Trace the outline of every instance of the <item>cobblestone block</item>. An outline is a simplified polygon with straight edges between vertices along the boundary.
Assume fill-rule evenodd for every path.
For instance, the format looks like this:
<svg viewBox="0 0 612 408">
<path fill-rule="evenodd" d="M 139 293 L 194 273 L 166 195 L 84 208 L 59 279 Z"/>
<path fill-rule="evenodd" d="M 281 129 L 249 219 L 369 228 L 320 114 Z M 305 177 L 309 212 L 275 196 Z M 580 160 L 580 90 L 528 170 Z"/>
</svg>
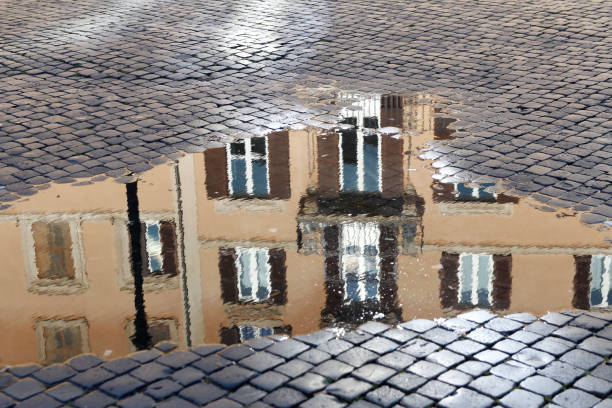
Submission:
<svg viewBox="0 0 612 408">
<path fill-rule="evenodd" d="M 269 392 L 281 386 L 290 380 L 290 378 L 282 374 L 272 371 L 270 371 L 255 377 L 251 380 L 251 384 L 257 387 Z"/>
<path fill-rule="evenodd" d="M 402 370 L 415 362 L 416 358 L 404 353 L 398 351 L 394 351 L 383 356 L 377 359 L 376 362 L 382 365 L 392 368 L 396 370 Z"/>
<path fill-rule="evenodd" d="M 224 349 L 226 347 L 225 346 L 217 344 L 213 344 L 209 345 L 205 345 L 194 348 L 191 351 L 201 356 L 202 357 L 206 357 L 219 351 Z"/>
<path fill-rule="evenodd" d="M 146 383 L 150 383 L 165 378 L 171 374 L 173 370 L 163 365 L 155 363 L 147 363 L 134 370 L 130 372 L 130 375 Z"/>
<path fill-rule="evenodd" d="M 198 355 L 190 352 L 182 351 L 175 351 L 158 358 L 156 362 L 170 367 L 176 370 L 177 369 L 182 368 L 186 366 L 199 359 Z"/>
<path fill-rule="evenodd" d="M 584 370 L 575 367 L 566 363 L 555 361 L 550 364 L 542 369 L 538 370 L 538 374 L 545 376 L 566 385 L 573 383 L 575 379 L 576 379 L 584 374 Z"/>
<path fill-rule="evenodd" d="M 338 355 L 345 351 L 350 349 L 353 345 L 351 343 L 340 339 L 332 339 L 326 343 L 322 344 L 317 347 L 317 350 L 327 353 L 333 356 Z"/>
<path fill-rule="evenodd" d="M 157 400 L 162 400 L 166 399 L 171 396 L 183 389 L 183 387 L 175 382 L 168 379 L 163 379 L 150 385 L 146 388 L 145 393 L 149 395 Z"/>
<path fill-rule="evenodd" d="M 319 394 L 299 405 L 300 408 L 341 408 L 346 406 L 346 404 L 331 396 L 326 394 Z"/>
<path fill-rule="evenodd" d="M 433 353 L 427 356 L 427 360 L 446 367 L 451 367 L 456 365 L 465 360 L 465 357 L 459 354 L 450 351 L 445 349 L 440 351 Z"/>
<path fill-rule="evenodd" d="M 382 323 L 371 321 L 359 326 L 359 330 L 375 335 L 377 335 L 389 329 L 389 326 L 386 325 Z"/>
<path fill-rule="evenodd" d="M 417 333 L 408 330 L 396 328 L 397 329 L 391 329 L 383 333 L 382 336 L 386 338 L 390 339 L 400 344 L 404 344 L 417 336 Z"/>
<path fill-rule="evenodd" d="M 356 330 L 350 332 L 346 334 L 341 339 L 354 345 L 358 345 L 363 343 L 368 340 L 369 340 L 375 337 L 371 334 L 364 331 Z"/>
<path fill-rule="evenodd" d="M 544 403 L 544 399 L 542 396 L 520 389 L 516 389 L 504 396 L 500 401 L 504 406 L 511 408 L 536 408 L 540 407 Z"/>
<path fill-rule="evenodd" d="M 612 382 L 590 375 L 588 375 L 579 379 L 573 386 L 574 387 L 582 390 L 601 398 L 606 398 L 610 396 L 612 392 Z"/>
<path fill-rule="evenodd" d="M 204 374 L 200 371 L 192 367 L 187 367 L 173 373 L 171 377 L 173 380 L 179 383 L 184 386 L 190 385 L 204 378 Z"/>
<path fill-rule="evenodd" d="M 271 346 L 266 349 L 266 352 L 274 354 L 288 359 L 292 358 L 308 349 L 309 347 L 303 343 L 292 339 L 291 339 L 280 342 L 278 342 Z"/>
<path fill-rule="evenodd" d="M 38 394 L 21 402 L 18 407 L 31 408 L 46 407 L 53 408 L 61 407 L 61 403 L 48 396 L 44 394 Z"/>
<path fill-rule="evenodd" d="M 288 383 L 288 385 L 306 394 L 312 394 L 319 391 L 323 389 L 328 385 L 328 381 L 323 376 L 311 373 L 307 373 L 302 376 L 295 379 Z"/>
<path fill-rule="evenodd" d="M 536 370 L 532 367 L 513 360 L 508 361 L 491 368 L 490 372 L 495 375 L 515 382 L 519 382 L 528 377 L 535 374 Z"/>
<path fill-rule="evenodd" d="M 75 357 L 68 361 L 68 365 L 75 370 L 80 371 L 85 371 L 89 369 L 97 366 L 103 363 L 105 361 L 92 354 L 85 354 Z"/>
<path fill-rule="evenodd" d="M 78 373 L 68 366 L 64 365 L 51 365 L 40 370 L 32 374 L 32 376 L 43 383 L 48 387 L 62 382 Z"/>
<path fill-rule="evenodd" d="M 597 337 L 593 336 L 584 340 L 580 343 L 578 347 L 589 352 L 601 355 L 602 356 L 612 356 L 612 341 Z"/>
<path fill-rule="evenodd" d="M 237 388 L 248 381 L 256 375 L 255 371 L 248 370 L 235 365 L 225 368 L 210 375 L 209 378 L 215 383 L 225 389 L 229 390 L 233 390 Z"/>
<path fill-rule="evenodd" d="M 380 337 L 376 337 L 361 344 L 361 347 L 374 352 L 378 354 L 384 354 L 390 352 L 398 347 L 396 343 L 390 340 Z"/>
<path fill-rule="evenodd" d="M 510 391 L 514 386 L 513 382 L 503 378 L 493 375 L 488 375 L 477 378 L 470 383 L 469 387 L 481 393 L 489 396 L 494 398 L 498 398 L 504 395 Z"/>
<path fill-rule="evenodd" d="M 44 391 L 44 386 L 40 383 L 32 379 L 23 379 L 9 386 L 3 390 L 4 393 L 15 400 L 22 401 L 33 396 L 38 394 Z"/>
<path fill-rule="evenodd" d="M 337 356 L 336 355 L 336 359 L 357 368 L 369 362 L 376 360 L 379 356 L 377 354 L 363 348 L 359 347 L 354 347 Z"/>
<path fill-rule="evenodd" d="M 334 334 L 330 331 L 325 330 L 322 330 L 312 333 L 304 335 L 296 336 L 295 335 L 295 339 L 301 342 L 315 347 L 325 343 L 334 338 Z"/>
<path fill-rule="evenodd" d="M 114 399 L 101 392 L 97 391 L 93 391 L 79 398 L 73 402 L 73 405 L 79 408 L 103 408 L 108 406 L 114 402 Z"/>
<path fill-rule="evenodd" d="M 151 398 L 145 395 L 141 394 L 138 394 L 131 396 L 122 400 L 117 403 L 120 408 L 153 408 L 155 405 L 155 401 Z"/>
<path fill-rule="evenodd" d="M 179 396 L 195 404 L 200 405 L 204 405 L 216 400 L 224 396 L 228 392 L 212 384 L 204 383 L 197 383 L 186 388 L 179 392 Z"/>
<path fill-rule="evenodd" d="M 434 400 L 440 400 L 450 394 L 454 391 L 456 387 L 440 381 L 436 380 L 432 380 L 421 386 L 417 391 L 418 393 Z"/>
<path fill-rule="evenodd" d="M 489 329 L 483 328 L 476 328 L 466 336 L 471 340 L 487 345 L 491 345 L 501 340 L 503 336 L 496 332 Z"/>
<path fill-rule="evenodd" d="M 307 399 L 305 395 L 298 391 L 288 387 L 284 387 L 276 390 L 271 393 L 264 398 L 263 402 L 278 408 L 286 408 L 295 406 Z"/>
<path fill-rule="evenodd" d="M 331 356 L 327 353 L 320 351 L 316 349 L 309 349 L 296 357 L 311 364 L 317 365 L 331 358 Z"/>
<path fill-rule="evenodd" d="M 405 395 L 404 393 L 398 390 L 388 386 L 382 386 L 366 394 L 365 398 L 378 406 L 381 406 L 386 408 L 393 405 L 402 399 Z"/>
<path fill-rule="evenodd" d="M 440 349 L 440 346 L 434 343 L 426 341 L 422 339 L 415 339 L 408 342 L 405 347 L 401 348 L 401 351 L 410 355 L 417 358 L 423 358 L 432 353 Z"/>
<path fill-rule="evenodd" d="M 105 363 L 101 366 L 105 369 L 119 375 L 124 374 L 140 366 L 138 363 L 131 359 L 127 358 L 120 358 L 115 360 L 113 360 Z"/>
<path fill-rule="evenodd" d="M 520 383 L 520 386 L 525 389 L 534 393 L 544 396 L 550 396 L 555 394 L 562 389 L 562 385 L 559 383 L 547 377 L 537 375 L 527 378 Z"/>
<path fill-rule="evenodd" d="M 266 392 L 251 386 L 252 385 L 244 385 L 232 393 L 227 396 L 227 397 L 240 403 L 244 405 L 248 405 L 262 398 L 266 395 Z"/>
<path fill-rule="evenodd" d="M 536 368 L 542 367 L 548 364 L 555 359 L 553 356 L 547 353 L 537 350 L 530 348 L 525 348 L 512 356 L 512 359 Z"/>
<path fill-rule="evenodd" d="M 100 390 L 118 399 L 120 399 L 127 395 L 132 393 L 143 386 L 144 386 L 144 383 L 135 378 L 127 374 L 122 376 L 118 377 L 106 382 L 100 386 Z"/>
<path fill-rule="evenodd" d="M 249 369 L 259 372 L 263 372 L 273 368 L 285 362 L 285 360 L 272 354 L 263 351 L 254 354 L 240 361 L 239 364 Z M 209 371 L 203 370 L 206 372 L 211 372 Z M 202 368 L 199 365 L 198 368 Z"/>
<path fill-rule="evenodd" d="M 599 399 L 589 394 L 579 390 L 573 389 L 569 389 L 557 395 L 553 398 L 553 402 L 565 408 L 583 408 L 592 407 L 598 403 Z"/>
<path fill-rule="evenodd" d="M 495 365 L 509 358 L 509 355 L 496 350 L 492 350 L 488 349 L 490 350 L 485 350 L 472 356 L 477 360 L 493 365 Z"/>
<path fill-rule="evenodd" d="M 327 387 L 326 392 L 347 401 L 351 401 L 357 398 L 372 388 L 372 385 L 366 382 L 357 380 L 353 378 L 345 378 L 331 384 Z"/>
<path fill-rule="evenodd" d="M 506 339 L 502 340 L 494 345 L 493 348 L 494 349 L 504 352 L 504 353 L 513 354 L 528 346 L 524 344 L 517 341 L 506 338 Z"/>
<path fill-rule="evenodd" d="M 603 358 L 595 354 L 589 353 L 583 350 L 576 349 L 569 352 L 560 357 L 559 360 L 563 362 L 567 363 L 585 370 L 589 370 L 593 368 L 603 361 Z"/>
<path fill-rule="evenodd" d="M 64 383 L 57 386 L 46 391 L 46 393 L 58 401 L 66 403 L 83 395 L 85 393 L 81 388 L 69 383 Z"/>
<path fill-rule="evenodd" d="M 323 376 L 336 380 L 353 371 L 354 368 L 347 364 L 334 360 L 329 360 L 312 369 L 312 371 Z"/>
<path fill-rule="evenodd" d="M 416 393 L 411 394 L 407 395 L 399 402 L 403 407 L 414 408 L 425 408 L 430 406 L 433 402 L 432 400 L 426 397 Z"/>
<path fill-rule="evenodd" d="M 607 326 L 608 324 L 606 320 L 587 315 L 581 315 L 572 321 L 569 325 L 592 331 L 596 331 L 601 329 Z"/>
<path fill-rule="evenodd" d="M 425 332 L 437 326 L 433 321 L 422 319 L 416 319 L 400 324 L 400 326 L 404 329 L 419 333 Z"/>
<path fill-rule="evenodd" d="M 233 361 L 237 361 L 247 357 L 254 353 L 252 349 L 248 347 L 240 345 L 236 345 L 227 348 L 217 354 L 224 358 Z"/>
</svg>

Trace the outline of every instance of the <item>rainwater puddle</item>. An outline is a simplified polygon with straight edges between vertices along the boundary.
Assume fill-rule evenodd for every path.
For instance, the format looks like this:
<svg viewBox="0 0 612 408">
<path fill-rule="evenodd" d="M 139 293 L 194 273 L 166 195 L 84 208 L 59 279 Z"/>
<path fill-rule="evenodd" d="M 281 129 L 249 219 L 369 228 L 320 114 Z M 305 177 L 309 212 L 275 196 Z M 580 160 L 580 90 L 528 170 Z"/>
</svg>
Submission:
<svg viewBox="0 0 612 408">
<path fill-rule="evenodd" d="M 340 124 L 326 131 L 310 129 L 283 131 L 226 144 L 158 166 L 125 185 L 109 179 L 78 186 L 56 183 L 0 211 L 1 251 L 4 277 L 0 290 L 1 317 L 0 365 L 33 362 L 50 365 L 85 351 L 114 358 L 166 339 L 184 346 L 211 343 L 231 344 L 273 334 L 297 335 L 325 328 L 350 328 L 372 319 L 392 324 L 415 318 L 450 317 L 475 306 L 501 313 L 527 312 L 542 314 L 551 310 L 605 308 L 612 304 L 612 252 L 605 231 L 585 226 L 572 212 L 542 211 L 527 200 L 502 193 L 495 183 L 443 182 L 449 178 L 418 157 L 418 147 L 429 141 L 453 138 L 452 118 L 433 102 L 408 109 L 406 100 L 394 95 L 354 101 L 346 94 Z"/>
</svg>

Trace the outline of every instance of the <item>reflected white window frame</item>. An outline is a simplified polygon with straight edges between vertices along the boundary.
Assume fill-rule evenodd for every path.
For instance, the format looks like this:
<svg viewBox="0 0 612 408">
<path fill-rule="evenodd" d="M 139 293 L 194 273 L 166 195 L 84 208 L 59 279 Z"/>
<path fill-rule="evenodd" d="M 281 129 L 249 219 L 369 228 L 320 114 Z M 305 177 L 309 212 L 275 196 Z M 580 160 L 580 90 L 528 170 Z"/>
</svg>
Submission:
<svg viewBox="0 0 612 408">
<path fill-rule="evenodd" d="M 130 242 L 127 217 L 123 215 L 111 218 L 114 226 L 115 243 L 117 258 L 118 271 L 117 276 L 117 284 L 120 290 L 125 291 L 133 291 L 134 287 L 133 278 L 130 261 L 131 257 Z M 175 276 L 157 275 L 159 276 L 145 276 L 143 288 L 146 292 L 151 292 L 168 290 L 178 288 L 178 276 L 181 270 L 181 251 L 178 250 L 180 245 L 178 233 L 177 235 L 177 270 L 179 273 Z M 140 212 L 140 219 L 141 223 L 157 223 L 159 226 L 162 221 L 172 222 L 177 225 L 175 214 L 168 212 L 158 213 Z"/>
<path fill-rule="evenodd" d="M 458 293 L 458 301 L 459 305 L 464 305 L 467 303 L 462 299 L 463 289 L 466 285 L 463 278 L 463 269 L 464 257 L 471 257 L 472 263 L 472 269 L 470 277 L 471 281 L 471 296 L 469 304 L 473 306 L 479 306 L 478 295 L 478 275 L 480 259 L 480 256 L 487 256 L 489 259 L 488 275 L 487 290 L 487 296 L 489 305 L 493 305 L 493 294 L 492 296 L 493 286 L 494 268 L 493 255 L 486 253 L 461 253 L 459 257 L 458 278 L 459 282 Z"/>
<path fill-rule="evenodd" d="M 241 343 L 242 342 L 252 339 L 269 336 L 274 334 L 274 329 L 269 327 L 262 327 L 251 325 L 238 325 Z M 253 330 L 254 336 L 252 337 L 247 337 L 247 329 Z"/>
<path fill-rule="evenodd" d="M 35 326 L 35 331 L 37 340 L 39 361 L 44 364 L 47 360 L 47 353 L 44 335 L 44 329 L 48 328 L 59 329 L 74 328 L 78 329 L 81 339 L 81 349 L 79 354 L 90 352 L 89 339 L 88 334 L 89 326 L 87 320 L 84 318 L 68 319 L 57 319 L 45 319 L 36 321 Z"/>
<path fill-rule="evenodd" d="M 341 224 L 341 255 L 340 259 L 341 267 L 341 274 L 344 284 L 344 298 L 345 302 L 356 301 L 364 301 L 371 299 L 380 300 L 380 229 L 377 223 L 371 222 L 349 222 Z M 373 297 L 367 297 L 366 288 L 366 257 L 375 258 L 377 287 L 376 295 Z M 347 277 L 350 273 L 347 269 L 347 260 L 356 260 L 358 263 L 357 278 L 359 295 L 357 299 L 349 297 L 348 292 L 348 282 Z M 364 254 L 366 245 L 371 245 L 376 247 L 376 256 L 368 256 Z M 346 235 L 349 229 L 361 230 L 364 234 L 359 234 L 359 231 L 353 231 L 359 240 L 352 240 Z M 359 254 L 346 254 L 346 248 L 356 246 L 359 248 Z"/>
<path fill-rule="evenodd" d="M 365 174 L 364 151 L 365 137 L 373 134 L 366 134 L 361 128 L 357 128 L 357 135 L 357 192 L 365 192 Z M 378 164 L 377 168 L 378 192 L 382 192 L 382 147 L 381 149 L 382 138 L 380 133 L 373 133 L 377 138 L 377 148 Z M 341 136 L 338 143 L 339 155 L 339 181 L 340 191 L 345 191 L 343 154 L 342 141 L 342 136 Z"/>
<path fill-rule="evenodd" d="M 481 198 L 480 190 L 485 188 L 476 186 L 477 187 L 472 187 L 472 190 L 471 197 L 477 200 Z M 459 189 L 459 184 L 469 184 L 467 183 L 453 183 L 454 189 L 454 193 L 455 193 L 458 198 L 460 194 Z M 493 198 L 497 199 L 498 195 L 497 193 L 490 193 L 493 197 Z"/>
<path fill-rule="evenodd" d="M 606 307 L 611 306 L 607 300 L 608 294 L 612 289 L 612 255 L 591 255 L 590 273 L 589 294 L 589 303 L 591 307 Z M 600 279 L 600 285 L 595 286 L 596 283 L 593 275 L 595 262 L 602 262 L 602 269 Z M 596 288 L 600 291 L 602 298 L 602 302 L 598 304 L 593 304 L 592 301 L 593 293 Z"/>
<path fill-rule="evenodd" d="M 170 337 L 167 341 L 178 343 L 178 322 L 176 318 L 170 317 L 152 317 L 147 319 L 148 326 L 161 325 L 168 325 Z M 128 348 L 129 352 L 137 351 L 136 348 L 132 342 L 131 339 L 135 333 L 135 320 L 132 318 L 127 321 L 125 327 L 128 344 Z"/>
<path fill-rule="evenodd" d="M 252 152 L 252 138 L 248 138 L 241 140 L 244 144 L 245 152 L 244 156 L 232 154 L 231 149 L 232 143 L 226 143 L 226 168 L 228 180 L 228 190 L 229 196 L 234 196 L 233 183 L 234 177 L 232 167 L 232 159 L 239 158 L 245 158 L 246 185 L 247 195 L 250 196 L 254 195 L 254 188 L 253 169 L 252 165 L 253 161 L 261 158 L 265 159 L 266 167 L 266 187 L 267 195 L 270 195 L 270 182 L 269 143 L 268 136 L 261 136 L 257 138 L 263 138 L 265 142 L 265 153 L 262 157 Z"/>
<path fill-rule="evenodd" d="M 26 284 L 28 291 L 39 294 L 50 295 L 71 295 L 81 293 L 87 290 L 88 284 L 86 269 L 86 260 L 83 247 L 82 236 L 81 215 L 77 214 L 60 214 L 38 215 L 28 214 L 18 216 L 18 222 L 21 229 L 22 245 L 23 250 Z M 39 269 L 36 262 L 36 255 L 34 235 L 32 229 L 32 225 L 36 222 L 50 223 L 57 222 L 67 223 L 69 227 L 72 244 L 72 251 L 71 251 L 75 274 L 74 279 L 43 279 L 39 278 Z"/>
<path fill-rule="evenodd" d="M 236 247 L 235 250 L 236 255 L 235 264 L 237 275 L 238 297 L 239 302 L 261 302 L 269 299 L 271 295 L 271 266 L 269 262 L 269 249 L 264 247 Z M 263 274 L 266 278 L 264 282 L 267 289 L 268 295 L 266 298 L 258 298 L 256 292 L 260 285 L 259 273 L 257 259 L 257 254 L 265 252 L 265 270 Z M 252 291 L 252 296 L 243 295 L 241 282 L 243 276 L 248 276 Z M 250 267 L 248 272 L 243 270 L 241 259 L 242 256 L 250 256 L 249 268 Z M 249 274 L 245 275 L 245 271 Z"/>
</svg>

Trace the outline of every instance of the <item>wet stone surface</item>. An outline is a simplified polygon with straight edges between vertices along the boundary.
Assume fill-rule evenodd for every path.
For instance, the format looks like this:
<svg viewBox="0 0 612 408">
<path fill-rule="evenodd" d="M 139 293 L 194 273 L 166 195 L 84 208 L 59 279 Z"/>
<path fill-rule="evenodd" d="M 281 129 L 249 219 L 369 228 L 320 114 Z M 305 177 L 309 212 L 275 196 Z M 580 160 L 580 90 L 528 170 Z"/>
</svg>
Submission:
<svg viewBox="0 0 612 408">
<path fill-rule="evenodd" d="M 63 364 L 28 373 L 21 377 L 10 374 L 12 381 L 0 390 L 0 399 L 6 407 L 34 398 L 52 406 L 64 403 L 80 406 L 87 404 L 130 406 L 149 406 L 157 401 L 158 406 L 203 406 L 210 407 L 269 406 L 338 407 L 354 402 L 351 406 L 380 407 L 401 406 L 490 407 L 496 399 L 505 407 L 539 407 L 547 400 L 563 407 L 591 407 L 609 402 L 612 391 L 609 362 L 601 360 L 589 371 L 581 370 L 581 361 L 569 362 L 550 361 L 536 371 L 528 366 L 521 372 L 521 364 L 512 360 L 495 364 L 485 371 L 476 370 L 477 361 L 450 364 L 455 368 L 441 369 L 425 360 L 427 355 L 418 357 L 404 369 L 368 364 L 355 368 L 339 362 L 333 358 L 325 362 L 327 374 L 320 375 L 321 369 L 293 355 L 286 364 L 300 365 L 305 368 L 292 380 L 277 372 L 282 366 L 261 366 L 259 374 L 252 371 L 254 359 L 266 359 L 273 355 L 272 350 L 309 349 L 313 346 L 295 339 L 276 338 L 258 352 L 245 345 L 239 347 L 250 351 L 231 361 L 229 366 L 199 372 L 199 363 L 202 359 L 231 354 L 236 355 L 236 346 L 218 349 L 211 355 L 193 360 L 184 357 L 193 355 L 182 351 L 174 352 L 166 346 L 167 353 L 160 353 L 148 362 L 138 362 L 143 359 L 136 353 L 122 359 L 103 362 L 90 355 L 75 358 Z M 130 368 L 105 376 L 94 391 L 86 384 L 62 375 L 55 382 L 41 383 L 38 378 L 50 378 L 51 372 L 73 372 L 68 366 L 82 366 L 84 361 L 95 361 L 107 367 L 125 366 L 127 360 L 136 362 Z M 169 370 L 162 379 L 149 385 L 138 379 L 137 371 L 148 365 L 180 361 L 184 363 L 169 365 Z M 193 384 L 186 384 L 177 379 L 177 374 L 185 369 L 201 373 Z M 608 317 L 610 313 L 596 316 L 568 311 L 560 327 L 565 327 L 578 316 L 597 318 Z M 85 378 L 100 377 L 99 367 L 82 367 Z M 385 334 L 395 328 L 380 325 L 372 340 L 385 339 Z M 336 339 L 332 331 L 327 331 L 331 336 L 318 334 L 316 344 L 320 346 Z M 436 320 L 422 335 L 444 324 L 444 320 Z M 397 343 L 395 349 L 383 352 L 383 356 L 405 352 L 398 350 L 401 344 Z M 602 340 L 595 332 L 590 332 L 589 339 Z M 475 364 L 470 375 L 465 372 L 470 362 Z M 551 335 L 545 338 L 555 342 L 559 337 Z M 10 373 L 19 373 L 19 367 L 11 367 Z M 580 340 L 575 340 L 574 347 L 580 344 Z M 502 327 L 501 336 L 507 336 Z M 471 330 L 477 330 L 483 322 Z M 567 374 L 573 370 L 577 375 Z"/>
</svg>

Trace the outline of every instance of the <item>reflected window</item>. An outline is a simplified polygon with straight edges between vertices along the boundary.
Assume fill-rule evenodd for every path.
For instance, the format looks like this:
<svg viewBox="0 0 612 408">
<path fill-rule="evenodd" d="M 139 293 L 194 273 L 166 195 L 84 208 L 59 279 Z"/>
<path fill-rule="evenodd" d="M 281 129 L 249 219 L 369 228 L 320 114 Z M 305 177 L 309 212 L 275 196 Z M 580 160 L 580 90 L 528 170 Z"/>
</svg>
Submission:
<svg viewBox="0 0 612 408">
<path fill-rule="evenodd" d="M 258 302 L 263 301 L 269 298 L 271 291 L 269 254 L 267 248 L 242 248 L 238 247 L 236 250 L 236 268 L 238 275 L 238 297 L 240 302 Z"/>
<path fill-rule="evenodd" d="M 590 288 L 590 307 L 606 307 L 612 305 L 612 255 L 592 255 L 591 260 L 590 269 L 591 273 Z"/>
<path fill-rule="evenodd" d="M 157 318 L 153 318 L 147 319 L 147 331 L 151 339 L 151 344 L 154 345 L 166 341 L 170 341 L 174 342 L 178 341 L 178 324 L 176 319 L 172 318 Z M 135 347 L 131 339 L 135 334 L 136 330 L 134 320 L 130 320 L 127 324 L 126 328 L 128 341 L 128 346 L 130 351 L 135 351 Z"/>
<path fill-rule="evenodd" d="M 39 279 L 60 279 L 62 278 L 75 279 L 75 267 L 72 252 L 72 239 L 70 229 L 70 225 L 66 222 L 45 222 L 37 221 L 32 224 L 32 231 L 33 235 L 37 269 Z"/>
<path fill-rule="evenodd" d="M 84 319 L 76 319 L 74 320 L 56 320 L 42 321 L 37 323 L 36 328 L 37 335 L 39 342 L 39 349 L 40 359 L 43 364 L 61 363 L 75 356 L 88 351 L 87 324 Z"/>
<path fill-rule="evenodd" d="M 274 328 L 251 326 L 253 325 L 241 325 L 238 326 L 240 334 L 240 339 L 242 342 L 256 338 L 262 337 L 269 336 L 274 334 Z"/>
<path fill-rule="evenodd" d="M 379 264 L 380 260 L 379 251 L 380 231 L 376 223 L 346 223 L 342 225 L 342 260 L 342 275 L 345 287 L 345 300 L 352 301 L 362 301 L 379 298 Z"/>
<path fill-rule="evenodd" d="M 494 193 L 490 193 L 484 190 L 488 187 L 495 186 L 495 183 L 483 183 L 476 187 L 472 187 L 467 183 L 455 183 L 455 195 L 459 200 L 464 201 L 494 201 L 498 196 Z"/>
<path fill-rule="evenodd" d="M 227 169 L 229 194 L 236 197 L 253 196 L 265 197 L 269 196 L 270 192 L 268 157 L 268 137 L 254 137 L 254 138 L 242 140 L 237 142 L 228 144 L 226 150 L 228 158 L 228 165 Z"/>
<path fill-rule="evenodd" d="M 470 254 L 464 253 L 459 255 L 459 289 L 458 293 L 459 297 L 458 302 L 460 306 L 477 306 L 490 307 L 492 303 L 492 299 L 491 295 L 492 289 L 493 265 L 493 259 L 492 255 L 486 254 Z"/>
<path fill-rule="evenodd" d="M 149 220 L 141 222 L 141 235 L 143 254 L 143 275 L 146 277 L 164 275 L 173 276 L 177 274 L 177 253 L 175 224 L 171 221 L 158 221 Z"/>
<path fill-rule="evenodd" d="M 381 144 L 380 135 L 375 134 L 369 135 L 365 135 L 360 131 L 354 130 L 342 131 L 340 141 L 340 153 L 339 157 L 340 165 L 340 188 L 342 191 L 363 192 L 377 192 L 382 191 L 381 150 L 380 148 Z"/>
</svg>

